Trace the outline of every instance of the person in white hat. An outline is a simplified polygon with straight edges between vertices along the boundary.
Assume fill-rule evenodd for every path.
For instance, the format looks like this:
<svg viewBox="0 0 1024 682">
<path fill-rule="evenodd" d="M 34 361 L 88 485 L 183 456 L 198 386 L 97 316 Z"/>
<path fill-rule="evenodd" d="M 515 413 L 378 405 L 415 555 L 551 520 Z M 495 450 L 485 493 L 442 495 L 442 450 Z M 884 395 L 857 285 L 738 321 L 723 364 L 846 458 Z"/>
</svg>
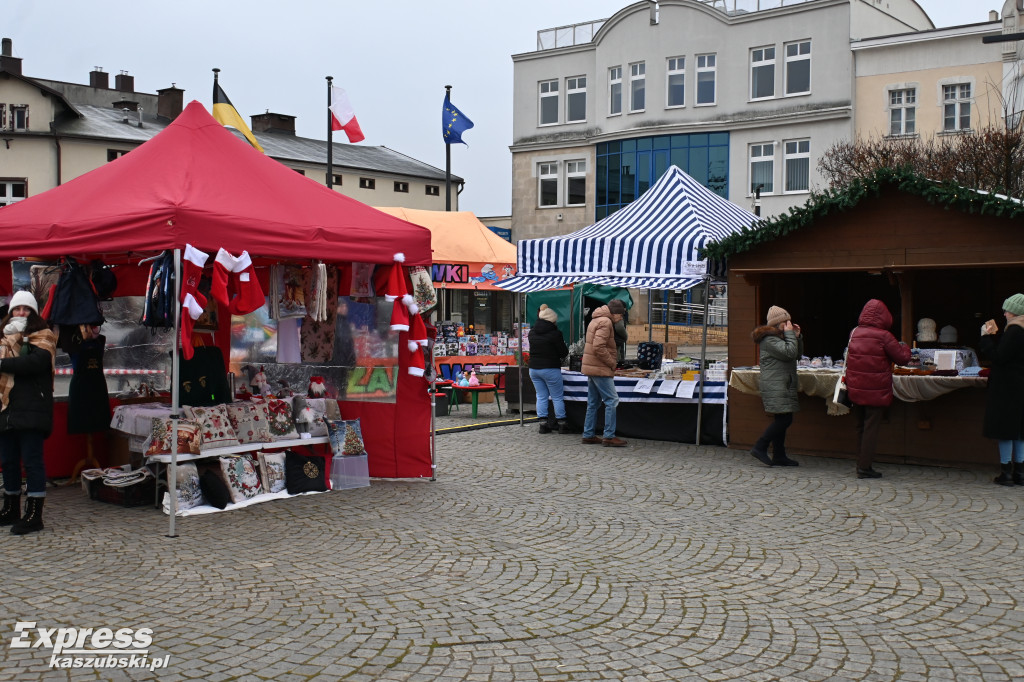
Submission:
<svg viewBox="0 0 1024 682">
<path fill-rule="evenodd" d="M 46 478 L 43 457 L 43 444 L 53 428 L 53 390 L 56 337 L 38 312 L 38 304 L 33 295 L 26 291 L 18 291 L 11 297 L 8 314 L 0 322 L 3 334 L 0 344 L 0 461 L 4 474 L 3 506 L 0 510 L 0 525 L 10 525 L 12 534 L 20 535 L 43 530 L 42 511 L 45 494 Z M 22 466 L 26 472 L 27 496 L 24 516 L 21 511 Z"/>
</svg>

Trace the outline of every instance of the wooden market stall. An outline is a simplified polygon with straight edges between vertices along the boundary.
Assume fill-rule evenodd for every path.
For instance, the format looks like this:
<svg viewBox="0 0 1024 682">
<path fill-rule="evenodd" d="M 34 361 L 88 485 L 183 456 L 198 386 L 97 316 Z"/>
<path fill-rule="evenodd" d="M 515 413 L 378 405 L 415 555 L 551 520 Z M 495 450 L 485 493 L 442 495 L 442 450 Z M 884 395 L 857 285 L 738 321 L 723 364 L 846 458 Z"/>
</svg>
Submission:
<svg viewBox="0 0 1024 682">
<path fill-rule="evenodd" d="M 732 373 L 729 392 L 729 447 L 749 450 L 767 423 L 759 395 L 736 378 L 758 363 L 758 351 L 749 332 L 763 321 L 770 305 L 784 306 L 801 326 L 807 357 L 840 359 L 864 303 L 873 297 L 884 301 L 894 316 L 893 334 L 913 346 L 917 320 L 929 317 L 948 332 L 944 348 L 959 348 L 967 358 L 977 343 L 982 322 L 991 318 L 1002 321 L 1001 304 L 1006 297 L 1024 289 L 1024 210 L 1019 201 L 922 179 L 907 172 L 889 170 L 813 198 L 805 206 L 763 223 L 761 227 L 708 246 L 707 255 L 729 259 L 729 363 Z M 980 435 L 985 399 L 984 380 L 947 377 L 897 376 L 896 397 L 881 430 L 877 458 L 881 461 L 953 465 L 995 462 L 995 444 Z M 853 416 L 830 416 L 820 389 L 817 397 L 801 394 L 801 409 L 786 440 L 790 450 L 804 454 L 852 457 L 858 443 Z"/>
</svg>

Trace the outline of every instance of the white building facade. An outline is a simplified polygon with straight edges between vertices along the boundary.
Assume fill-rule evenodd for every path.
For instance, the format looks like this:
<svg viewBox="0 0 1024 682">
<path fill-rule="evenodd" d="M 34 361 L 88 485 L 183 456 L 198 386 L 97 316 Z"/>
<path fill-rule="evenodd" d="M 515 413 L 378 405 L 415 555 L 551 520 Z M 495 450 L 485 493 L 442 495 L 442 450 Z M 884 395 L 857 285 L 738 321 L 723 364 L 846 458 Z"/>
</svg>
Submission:
<svg viewBox="0 0 1024 682">
<path fill-rule="evenodd" d="M 538 32 L 538 50 L 513 56 L 514 80 L 512 227 L 515 240 L 564 234 L 595 222 L 635 199 L 671 165 L 677 165 L 718 194 L 751 209 L 759 192 L 762 215 L 776 214 L 805 202 L 810 191 L 824 187 L 816 168 L 818 157 L 837 140 L 854 138 L 855 75 L 851 39 L 934 29 L 930 20 L 914 0 L 665 0 L 630 4 L 608 19 Z"/>
</svg>

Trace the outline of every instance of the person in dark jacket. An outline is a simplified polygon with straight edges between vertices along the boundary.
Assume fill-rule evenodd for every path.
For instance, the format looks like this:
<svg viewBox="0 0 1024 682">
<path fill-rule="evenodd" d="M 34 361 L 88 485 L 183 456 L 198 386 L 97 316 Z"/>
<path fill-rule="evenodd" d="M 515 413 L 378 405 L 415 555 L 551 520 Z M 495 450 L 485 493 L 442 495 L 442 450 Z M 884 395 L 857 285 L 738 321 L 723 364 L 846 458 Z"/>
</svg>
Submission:
<svg viewBox="0 0 1024 682">
<path fill-rule="evenodd" d="M 851 332 L 845 368 L 845 378 L 848 396 L 857 413 L 858 451 L 856 470 L 858 478 L 878 478 L 882 475 L 872 468 L 879 430 L 883 416 L 893 399 L 892 363 L 907 365 L 911 356 L 911 350 L 905 343 L 898 341 L 889 330 L 893 322 L 891 314 L 883 302 L 872 298 L 865 305 L 858 319 L 858 326 Z"/>
<path fill-rule="evenodd" d="M 4 503 L 0 513 L 0 525 L 12 525 L 11 532 L 19 535 L 43 530 L 42 513 L 46 481 L 43 457 L 43 443 L 53 428 L 53 390 L 56 337 L 38 313 L 38 305 L 33 295 L 25 290 L 14 293 L 10 303 L 10 312 L 0 323 L 4 335 L 0 343 L 0 462 L 4 476 Z M 28 496 L 23 517 L 20 503 L 23 465 L 26 473 Z"/>
<path fill-rule="evenodd" d="M 797 363 L 803 352 L 803 341 L 799 325 L 794 324 L 789 313 L 781 307 L 773 306 L 768 311 L 765 325 L 753 329 L 752 338 L 759 346 L 760 375 L 759 384 L 765 412 L 773 416 L 773 420 L 753 446 L 750 454 L 767 466 L 799 466 L 798 462 L 787 457 L 785 446 L 786 431 L 793 422 L 793 414 L 799 410 Z M 773 452 L 770 459 L 767 451 L 770 444 Z"/>
<path fill-rule="evenodd" d="M 541 304 L 537 320 L 529 332 L 530 353 L 529 373 L 535 387 L 537 416 L 541 419 L 539 431 L 542 435 L 556 430 L 561 434 L 571 433 L 571 429 L 567 422 L 564 398 L 564 387 L 561 372 L 561 358 L 568 356 L 568 349 L 561 332 L 556 325 L 558 318 L 557 313 L 545 304 Z M 549 397 L 554 406 L 553 415 L 549 410 L 548 402 Z"/>
<path fill-rule="evenodd" d="M 1000 475 L 995 478 L 995 483 L 1003 485 L 1024 485 L 1024 294 L 1017 293 L 1005 300 L 1002 306 L 1006 323 L 1004 331 L 997 335 L 998 327 L 993 319 L 983 325 L 979 348 L 980 355 L 992 361 L 988 380 L 986 409 L 983 425 L 983 435 L 998 441 L 1001 469 Z"/>
</svg>

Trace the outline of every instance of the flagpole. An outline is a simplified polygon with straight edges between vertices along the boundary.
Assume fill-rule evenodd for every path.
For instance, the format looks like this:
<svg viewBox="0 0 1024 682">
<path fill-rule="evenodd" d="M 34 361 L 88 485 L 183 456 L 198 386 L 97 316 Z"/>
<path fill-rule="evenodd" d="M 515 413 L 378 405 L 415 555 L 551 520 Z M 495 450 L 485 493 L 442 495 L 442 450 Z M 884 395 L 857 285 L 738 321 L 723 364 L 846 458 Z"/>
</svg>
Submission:
<svg viewBox="0 0 1024 682">
<path fill-rule="evenodd" d="M 333 76 L 326 76 L 327 86 L 327 158 L 326 185 L 329 189 L 333 188 L 333 131 L 331 107 L 332 103 L 332 86 Z"/>
<path fill-rule="evenodd" d="M 451 143 L 446 141 L 445 145 L 446 147 L 446 211 L 451 211 Z M 450 91 L 453 87 L 450 85 L 446 85 L 446 102 L 450 101 Z"/>
</svg>

